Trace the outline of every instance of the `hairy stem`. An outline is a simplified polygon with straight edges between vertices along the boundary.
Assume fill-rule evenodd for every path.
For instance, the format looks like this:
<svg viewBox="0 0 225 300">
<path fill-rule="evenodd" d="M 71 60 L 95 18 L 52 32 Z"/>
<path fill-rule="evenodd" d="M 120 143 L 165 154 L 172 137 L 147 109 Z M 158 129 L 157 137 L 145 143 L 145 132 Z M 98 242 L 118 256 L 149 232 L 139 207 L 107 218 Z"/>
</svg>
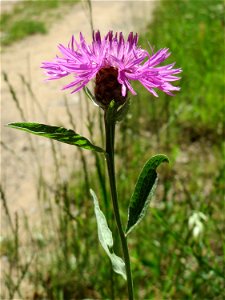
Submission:
<svg viewBox="0 0 225 300">
<path fill-rule="evenodd" d="M 129 252 L 126 237 L 122 227 L 122 224 L 119 210 L 117 193 L 116 184 L 115 172 L 114 155 L 114 146 L 115 126 L 115 122 L 111 120 L 107 120 L 106 115 L 105 117 L 105 121 L 106 141 L 106 159 L 109 178 L 110 185 L 111 195 L 113 206 L 114 214 L 119 234 L 122 246 L 123 253 L 126 270 L 127 278 L 127 286 L 128 290 L 129 300 L 133 300 L 134 299 L 133 290 L 133 284 L 131 270 Z"/>
</svg>

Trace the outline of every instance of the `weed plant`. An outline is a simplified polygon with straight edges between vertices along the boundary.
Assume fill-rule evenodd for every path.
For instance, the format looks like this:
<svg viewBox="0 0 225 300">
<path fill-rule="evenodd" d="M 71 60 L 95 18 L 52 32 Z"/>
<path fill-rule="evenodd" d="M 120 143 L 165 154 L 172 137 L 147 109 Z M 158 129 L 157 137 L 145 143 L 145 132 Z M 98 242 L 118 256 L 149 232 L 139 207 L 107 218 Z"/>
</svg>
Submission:
<svg viewBox="0 0 225 300">
<path fill-rule="evenodd" d="M 130 112 L 125 120 L 119 125 L 120 139 L 116 147 L 116 155 L 122 152 L 123 158 L 118 165 L 118 189 L 121 209 L 125 220 L 130 191 L 144 162 L 151 155 L 165 150 L 171 160 L 171 164 L 167 169 L 163 168 L 160 172 L 159 188 L 152 202 L 149 215 L 133 235 L 130 244 L 134 280 L 137 286 L 136 299 L 211 299 L 222 300 L 224 296 L 223 252 L 222 241 L 224 237 L 224 217 L 222 199 L 224 195 L 225 169 L 222 158 L 223 102 L 224 91 L 222 86 L 224 63 L 221 58 L 224 48 L 222 33 L 224 32 L 223 9 L 223 1 L 164 1 L 157 7 L 154 20 L 142 37 L 158 48 L 168 46 L 177 58 L 177 64 L 183 67 L 182 92 L 173 99 L 160 94 L 158 101 L 148 96 L 142 88 L 137 91 L 141 101 L 136 98 L 131 100 Z M 102 198 L 110 196 L 104 178 L 105 170 L 96 153 L 94 163 L 98 168 L 98 173 L 89 174 L 74 172 L 69 182 L 64 182 L 58 177 L 58 187 L 52 191 L 40 172 L 38 187 L 38 194 L 41 210 L 42 225 L 38 234 L 31 231 L 29 215 L 22 220 L 12 217 L 2 188 L 1 192 L 3 207 L 10 225 L 8 232 L 1 241 L 1 256 L 7 258 L 7 267 L 3 273 L 6 287 L 3 298 L 19 296 L 24 297 L 23 283 L 31 287 L 30 299 L 106 299 L 109 294 L 111 299 L 121 299 L 124 289 L 116 275 L 109 271 L 111 266 L 104 255 L 97 237 L 93 205 L 88 192 L 90 185 L 97 191 L 100 181 Z M 23 246 L 18 234 L 20 226 L 26 230 L 28 236 L 24 257 Z M 91 111 L 87 121 L 91 135 L 93 122 L 97 124 L 98 115 L 93 115 Z M 78 154 L 85 170 L 89 164 L 82 150 Z M 71 126 L 76 122 L 68 105 L 67 111 Z M 60 169 L 61 163 L 59 159 L 58 164 Z M 107 207 L 102 206 L 106 213 Z M 99 124 L 99 134 L 102 128 Z"/>
</svg>

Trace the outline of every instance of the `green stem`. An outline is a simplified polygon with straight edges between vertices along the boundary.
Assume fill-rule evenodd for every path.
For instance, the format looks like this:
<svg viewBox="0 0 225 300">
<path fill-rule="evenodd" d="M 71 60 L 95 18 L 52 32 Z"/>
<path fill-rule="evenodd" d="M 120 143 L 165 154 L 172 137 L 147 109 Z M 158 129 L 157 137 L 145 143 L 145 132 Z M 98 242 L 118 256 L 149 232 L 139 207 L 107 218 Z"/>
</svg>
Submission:
<svg viewBox="0 0 225 300">
<path fill-rule="evenodd" d="M 111 195 L 113 206 L 114 214 L 119 234 L 122 246 L 123 254 L 125 263 L 127 278 L 127 286 L 128 290 L 129 300 L 133 300 L 134 299 L 133 290 L 133 284 L 131 270 L 129 253 L 126 236 L 123 230 L 120 214 L 119 210 L 117 193 L 116 184 L 115 172 L 114 155 L 114 144 L 115 126 L 115 122 L 112 120 L 107 120 L 106 115 L 105 116 L 105 120 L 106 142 L 106 159 L 109 178 L 110 184 Z"/>
</svg>

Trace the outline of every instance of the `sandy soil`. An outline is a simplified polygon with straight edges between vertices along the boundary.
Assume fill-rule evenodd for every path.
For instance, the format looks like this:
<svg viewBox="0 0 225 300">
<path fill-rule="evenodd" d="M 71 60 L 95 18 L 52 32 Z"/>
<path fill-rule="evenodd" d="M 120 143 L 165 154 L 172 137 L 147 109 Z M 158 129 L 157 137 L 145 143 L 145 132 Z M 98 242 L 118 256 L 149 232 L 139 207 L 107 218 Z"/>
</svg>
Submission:
<svg viewBox="0 0 225 300">
<path fill-rule="evenodd" d="M 85 3 L 79 3 L 70 10 L 67 14 L 52 25 L 47 35 L 37 35 L 21 41 L 6 49 L 1 56 L 1 70 L 7 73 L 9 79 L 15 90 L 27 121 L 41 122 L 53 125 L 62 125 L 69 128 L 69 122 L 64 101 L 65 94 L 67 95 L 69 106 L 76 122 L 77 132 L 88 135 L 85 129 L 86 123 L 85 113 L 86 101 L 76 94 L 72 95 L 67 91 L 60 90 L 64 83 L 69 80 L 44 82 L 44 76 L 40 66 L 42 61 L 51 60 L 57 52 L 57 43 L 67 44 L 72 34 L 78 37 L 80 31 L 91 40 L 91 31 L 88 16 L 88 12 Z M 55 176 L 51 176 L 54 169 L 50 142 L 46 139 L 38 137 L 32 137 L 32 142 L 37 151 L 37 155 L 34 155 L 28 138 L 28 134 L 4 127 L 4 125 L 10 122 L 23 121 L 9 91 L 7 84 L 1 78 L 1 140 L 4 144 L 1 150 L 1 181 L 12 216 L 16 211 L 21 214 L 24 210 L 30 217 L 35 216 L 37 211 L 37 171 L 40 160 L 44 174 L 51 182 Z M 150 21 L 153 9 L 156 2 L 152 1 L 93 1 L 93 20 L 95 29 L 100 29 L 103 34 L 109 30 L 122 31 L 126 34 L 131 31 L 138 32 Z M 71 170 L 69 159 L 72 155 L 76 155 L 76 151 L 72 146 L 57 143 L 56 148 L 60 147 L 64 159 L 64 169 L 62 168 L 62 176 L 67 176 Z M 47 117 L 47 122 L 39 110 L 21 80 L 20 75 L 23 75 L 30 84 Z"/>
<path fill-rule="evenodd" d="M 1 13 L 7 13 L 12 11 L 15 4 L 19 2 L 18 0 L 10 0 L 6 1 L 4 0 L 0 0 Z"/>
</svg>

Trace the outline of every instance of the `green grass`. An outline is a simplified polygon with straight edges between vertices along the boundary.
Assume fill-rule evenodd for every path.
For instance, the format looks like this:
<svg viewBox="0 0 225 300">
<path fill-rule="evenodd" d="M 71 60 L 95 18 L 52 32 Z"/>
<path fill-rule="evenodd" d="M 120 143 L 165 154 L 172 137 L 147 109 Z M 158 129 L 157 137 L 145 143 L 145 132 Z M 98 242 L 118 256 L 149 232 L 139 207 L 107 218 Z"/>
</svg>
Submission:
<svg viewBox="0 0 225 300">
<path fill-rule="evenodd" d="M 224 50 L 223 38 L 224 26 L 222 15 L 223 6 L 222 1 L 163 1 L 156 9 L 154 21 L 141 36 L 141 43 L 147 45 L 147 40 L 158 49 L 162 47 L 170 47 L 172 54 L 171 61 L 176 61 L 178 66 L 183 68 L 182 79 L 178 84 L 183 88 L 175 97 L 169 97 L 160 93 L 159 99 L 155 99 L 146 92 L 143 87 L 137 86 L 138 96 L 131 98 L 131 108 L 126 120 L 119 124 L 116 151 L 118 190 L 124 225 L 127 219 L 127 207 L 137 176 L 146 160 L 152 155 L 159 152 L 167 154 L 170 159 L 170 166 L 164 165 L 159 168 L 159 184 L 149 212 L 142 223 L 130 235 L 129 243 L 136 299 L 169 300 L 175 299 L 199 300 L 220 300 L 224 298 L 223 242 L 224 238 L 224 218 L 223 205 L 225 174 L 225 168 L 222 153 L 224 146 L 222 139 L 223 111 L 223 80 L 224 63 L 222 59 Z M 105 193 L 104 160 L 101 156 L 96 156 L 93 163 L 98 167 L 98 173 L 89 164 L 79 151 L 78 156 L 87 172 L 75 170 L 69 182 L 60 182 L 59 177 L 54 187 L 49 187 L 41 172 L 37 191 L 42 212 L 42 227 L 31 231 L 28 224 L 26 229 L 30 237 L 26 245 L 26 253 L 33 253 L 34 257 L 31 266 L 25 268 L 30 262 L 18 246 L 17 230 L 13 230 L 13 238 L 6 237 L 2 243 L 1 255 L 9 258 L 4 276 L 9 295 L 23 294 L 19 279 L 25 274 L 22 280 L 32 286 L 30 298 L 41 299 L 114 299 L 125 299 L 126 287 L 117 275 L 112 275 L 109 261 L 98 241 L 93 206 L 89 192 L 90 187 L 95 191 L 100 200 L 101 209 L 113 219 L 107 207 L 112 205 L 103 200 L 109 196 L 108 187 Z M 203 231 L 199 237 L 195 238 L 188 222 L 195 212 L 202 212 L 207 218 L 201 220 Z M 117 233 L 114 239 L 117 255 L 121 254 Z M 94 122 L 89 128 L 94 131 L 93 124 L 98 127 L 97 112 L 96 117 L 88 121 Z M 114 222 L 109 221 L 110 228 L 116 233 Z M 19 264 L 15 263 L 15 254 L 19 260 Z M 5 199 L 4 207 L 8 207 Z"/>
<path fill-rule="evenodd" d="M 77 0 L 70 1 L 54 0 L 49 0 L 45 1 L 39 0 L 33 1 L 21 1 L 14 6 L 12 12 L 6 13 L 1 14 L 0 23 L 0 28 L 2 35 L 1 42 L 2 46 L 7 46 L 12 44 L 28 36 L 33 35 L 38 33 L 42 34 L 46 34 L 50 25 L 59 17 L 63 15 L 66 10 L 72 5 L 78 2 Z"/>
<path fill-rule="evenodd" d="M 31 20 L 19 20 L 21 21 L 16 21 L 11 27 L 9 32 L 9 36 L 4 39 L 4 45 L 8 45 L 12 43 L 13 42 L 23 39 L 25 37 L 38 33 L 44 34 L 48 32 L 47 31 L 45 24 L 42 22 Z"/>
<path fill-rule="evenodd" d="M 225 68 L 223 56 L 224 50 L 224 38 L 222 33 L 224 32 L 224 10 L 223 1 L 219 0 L 195 1 L 189 1 L 163 1 L 163 5 L 160 5 L 155 14 L 154 23 L 149 25 L 146 33 L 142 34 L 141 43 L 148 47 L 149 42 L 156 50 L 166 47 L 170 48 L 172 55 L 168 61 L 172 62 L 176 61 L 176 66 L 183 68 L 182 80 L 177 84 L 181 86 L 181 91 L 176 97 L 172 98 L 168 97 L 162 93 L 160 95 L 160 105 L 156 104 L 156 109 L 159 110 L 164 106 L 165 109 L 159 118 L 168 119 L 168 109 L 171 116 L 180 106 L 180 111 L 176 121 L 184 127 L 189 128 L 196 134 L 211 134 L 212 130 L 215 137 L 222 133 L 222 125 L 224 113 L 224 68 Z M 141 102 L 145 98 L 150 98 L 147 93 L 141 95 Z"/>
</svg>

